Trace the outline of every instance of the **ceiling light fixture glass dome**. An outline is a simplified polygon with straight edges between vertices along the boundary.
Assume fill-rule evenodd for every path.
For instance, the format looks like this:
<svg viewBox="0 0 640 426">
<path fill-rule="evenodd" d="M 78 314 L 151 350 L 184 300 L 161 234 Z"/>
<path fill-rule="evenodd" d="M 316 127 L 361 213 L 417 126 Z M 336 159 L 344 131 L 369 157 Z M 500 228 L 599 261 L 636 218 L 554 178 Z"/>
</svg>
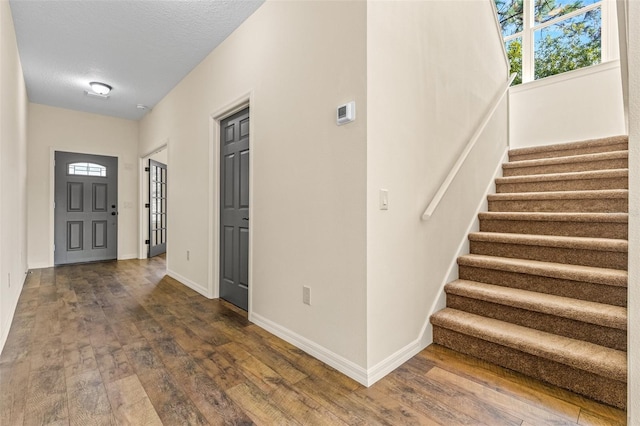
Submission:
<svg viewBox="0 0 640 426">
<path fill-rule="evenodd" d="M 104 83 L 98 82 L 90 82 L 89 84 L 92 90 L 96 93 L 102 95 L 106 95 L 112 90 L 111 86 Z"/>
</svg>

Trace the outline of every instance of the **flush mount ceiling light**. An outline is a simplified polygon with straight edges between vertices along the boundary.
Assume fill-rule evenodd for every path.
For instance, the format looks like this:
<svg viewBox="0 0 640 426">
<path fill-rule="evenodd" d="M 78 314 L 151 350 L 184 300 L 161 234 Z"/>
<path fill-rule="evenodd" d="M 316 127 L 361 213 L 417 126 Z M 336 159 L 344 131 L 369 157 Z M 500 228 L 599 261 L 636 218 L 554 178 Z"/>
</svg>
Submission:
<svg viewBox="0 0 640 426">
<path fill-rule="evenodd" d="M 98 82 L 90 82 L 89 84 L 94 93 L 104 96 L 108 94 L 109 94 L 112 89 L 112 87 L 111 86 L 104 83 Z"/>
</svg>

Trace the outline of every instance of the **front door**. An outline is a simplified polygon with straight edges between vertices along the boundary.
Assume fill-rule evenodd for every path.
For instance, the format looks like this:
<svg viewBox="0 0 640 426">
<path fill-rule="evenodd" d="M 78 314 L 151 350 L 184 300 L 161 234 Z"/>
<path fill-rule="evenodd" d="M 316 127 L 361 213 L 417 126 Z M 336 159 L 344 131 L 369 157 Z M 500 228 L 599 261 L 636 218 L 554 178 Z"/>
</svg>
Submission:
<svg viewBox="0 0 640 426">
<path fill-rule="evenodd" d="M 148 257 L 153 257 L 166 252 L 167 222 L 167 167 L 165 164 L 149 159 L 149 165 L 148 169 L 149 173 L 149 221 L 149 236 L 148 245 L 149 243 Z"/>
<path fill-rule="evenodd" d="M 248 277 L 249 235 L 249 107 L 221 121 L 220 126 L 221 163 L 220 210 L 220 296 L 224 299 L 245 310 L 248 310 L 248 293 L 249 281 Z"/>
<path fill-rule="evenodd" d="M 118 223 L 117 196 L 118 158 L 112 157 L 55 151 L 55 158 L 54 251 L 54 263 L 58 265 L 96 261 L 113 260 L 117 258 L 117 227 Z"/>
</svg>

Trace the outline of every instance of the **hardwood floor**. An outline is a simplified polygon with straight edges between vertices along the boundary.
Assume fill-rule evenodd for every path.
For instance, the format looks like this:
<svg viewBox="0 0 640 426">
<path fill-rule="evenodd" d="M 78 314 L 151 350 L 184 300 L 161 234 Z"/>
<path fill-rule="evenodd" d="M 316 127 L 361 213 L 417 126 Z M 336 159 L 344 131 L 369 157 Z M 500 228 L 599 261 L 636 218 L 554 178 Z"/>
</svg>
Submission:
<svg viewBox="0 0 640 426">
<path fill-rule="evenodd" d="M 164 274 L 164 259 L 157 258 L 34 270 L 28 275 L 5 348 L 0 357 L 0 425 L 71 424 L 75 425 L 112 424 L 155 425 L 257 424 L 272 425 L 298 424 L 339 425 L 371 424 L 514 425 L 613 425 L 625 423 L 625 412 L 434 345 L 428 348 L 368 389 L 249 322 L 244 312 L 221 300 L 208 300 Z"/>
</svg>

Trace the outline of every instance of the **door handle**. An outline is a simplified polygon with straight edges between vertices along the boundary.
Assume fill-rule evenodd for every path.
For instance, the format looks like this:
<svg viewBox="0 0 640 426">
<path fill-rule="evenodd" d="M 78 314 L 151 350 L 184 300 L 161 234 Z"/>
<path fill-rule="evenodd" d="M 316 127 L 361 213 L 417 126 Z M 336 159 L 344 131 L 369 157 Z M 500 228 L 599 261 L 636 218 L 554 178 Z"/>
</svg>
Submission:
<svg viewBox="0 0 640 426">
<path fill-rule="evenodd" d="M 249 221 L 249 220 L 248 216 L 247 218 L 242 218 L 243 221 Z"/>
</svg>

